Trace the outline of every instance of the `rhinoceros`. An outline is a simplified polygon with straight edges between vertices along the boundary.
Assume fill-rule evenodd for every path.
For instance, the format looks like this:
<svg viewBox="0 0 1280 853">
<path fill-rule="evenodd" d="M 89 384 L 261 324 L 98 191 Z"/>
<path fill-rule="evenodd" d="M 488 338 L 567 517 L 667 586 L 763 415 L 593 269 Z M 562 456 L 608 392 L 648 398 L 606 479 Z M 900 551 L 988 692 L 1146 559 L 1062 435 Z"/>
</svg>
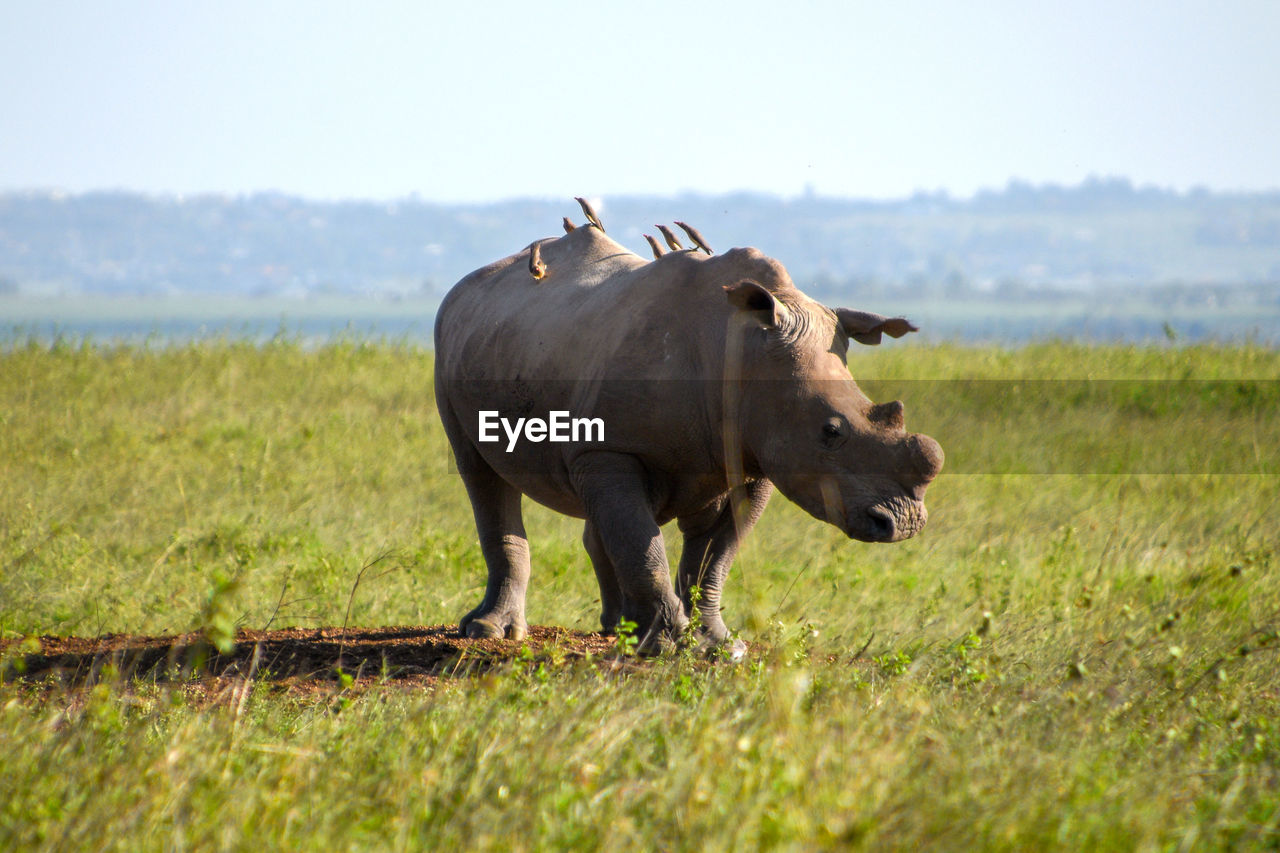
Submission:
<svg viewBox="0 0 1280 853">
<path fill-rule="evenodd" d="M 823 306 L 796 288 L 782 264 L 751 247 L 713 255 L 677 250 L 652 260 L 638 256 L 590 224 L 532 245 L 462 278 L 443 299 L 435 324 L 435 387 L 438 409 L 472 508 L 488 576 L 485 598 L 460 621 L 464 636 L 523 638 L 530 555 L 521 510 L 522 494 L 558 512 L 585 519 L 582 539 L 600 586 L 602 630 L 610 634 L 623 618 L 635 624 L 641 650 L 658 651 L 681 639 L 697 607 L 701 643 L 735 644 L 721 616 L 721 588 L 741 542 L 762 513 L 774 488 L 814 516 L 862 542 L 892 542 L 911 537 L 926 524 L 925 490 L 943 466 L 943 451 L 933 438 L 905 432 L 902 402 L 872 403 L 852 379 L 845 360 L 850 340 L 868 345 L 915 330 L 905 319 Z M 674 518 L 685 542 L 673 586 L 660 527 Z"/>
</svg>

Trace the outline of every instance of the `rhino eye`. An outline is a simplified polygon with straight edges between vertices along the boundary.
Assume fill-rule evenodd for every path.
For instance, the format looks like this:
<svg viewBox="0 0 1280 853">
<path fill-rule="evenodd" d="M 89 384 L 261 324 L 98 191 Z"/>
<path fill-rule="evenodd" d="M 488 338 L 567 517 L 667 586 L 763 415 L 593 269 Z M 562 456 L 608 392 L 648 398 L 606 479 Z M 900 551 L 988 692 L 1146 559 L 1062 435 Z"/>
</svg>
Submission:
<svg viewBox="0 0 1280 853">
<path fill-rule="evenodd" d="M 846 433 L 844 422 L 839 418 L 831 418 L 822 426 L 822 442 L 825 447 L 829 448 L 833 448 L 839 445 L 844 440 Z"/>
</svg>

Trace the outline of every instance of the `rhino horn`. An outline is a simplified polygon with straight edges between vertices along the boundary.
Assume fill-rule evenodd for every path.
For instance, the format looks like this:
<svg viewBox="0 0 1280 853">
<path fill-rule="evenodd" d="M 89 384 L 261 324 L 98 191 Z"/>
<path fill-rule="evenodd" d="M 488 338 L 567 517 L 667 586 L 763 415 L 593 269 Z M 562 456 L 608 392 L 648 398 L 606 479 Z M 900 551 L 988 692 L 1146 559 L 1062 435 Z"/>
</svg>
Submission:
<svg viewBox="0 0 1280 853">
<path fill-rule="evenodd" d="M 837 308 L 835 312 L 841 326 L 850 338 L 865 345 L 878 345 L 881 341 L 883 333 L 895 338 L 899 338 L 910 332 L 918 331 L 917 327 L 904 318 L 889 318 L 872 313 L 843 308 Z"/>
<path fill-rule="evenodd" d="M 868 416 L 870 420 L 881 424 L 893 430 L 903 430 L 905 426 L 904 415 L 904 405 L 900 400 L 872 405 Z"/>
</svg>

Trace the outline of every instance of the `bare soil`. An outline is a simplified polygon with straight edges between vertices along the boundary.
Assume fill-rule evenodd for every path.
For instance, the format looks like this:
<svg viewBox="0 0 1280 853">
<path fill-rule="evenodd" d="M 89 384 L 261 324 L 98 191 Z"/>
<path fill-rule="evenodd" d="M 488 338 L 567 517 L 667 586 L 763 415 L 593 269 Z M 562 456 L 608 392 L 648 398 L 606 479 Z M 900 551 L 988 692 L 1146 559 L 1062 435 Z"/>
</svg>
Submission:
<svg viewBox="0 0 1280 853">
<path fill-rule="evenodd" d="M 266 631 L 242 630 L 236 634 L 234 649 L 222 655 L 199 633 L 164 636 L 109 634 L 91 638 L 49 636 L 0 639 L 0 673 L 6 682 L 18 681 L 49 686 L 82 687 L 105 679 L 180 683 L 209 692 L 230 681 L 242 683 L 247 679 L 276 685 L 294 693 L 331 692 L 338 688 L 361 690 L 385 682 L 406 687 L 430 686 L 444 679 L 476 675 L 517 660 L 531 665 L 612 658 L 614 638 L 556 627 L 531 626 L 524 641 L 459 638 L 456 625 L 370 628 L 289 628 Z"/>
</svg>

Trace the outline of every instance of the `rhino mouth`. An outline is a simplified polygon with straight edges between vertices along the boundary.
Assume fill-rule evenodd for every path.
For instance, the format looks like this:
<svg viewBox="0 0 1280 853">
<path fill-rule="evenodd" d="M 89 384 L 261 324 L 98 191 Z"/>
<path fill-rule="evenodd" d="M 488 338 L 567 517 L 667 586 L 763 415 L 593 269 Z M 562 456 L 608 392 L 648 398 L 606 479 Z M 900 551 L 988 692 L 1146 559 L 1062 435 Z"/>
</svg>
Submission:
<svg viewBox="0 0 1280 853">
<path fill-rule="evenodd" d="M 845 518 L 844 532 L 851 538 L 867 542 L 895 542 L 911 538 L 921 530 L 927 521 L 927 511 L 923 502 L 904 496 L 898 496 L 874 504 L 868 507 L 851 511 Z"/>
</svg>

